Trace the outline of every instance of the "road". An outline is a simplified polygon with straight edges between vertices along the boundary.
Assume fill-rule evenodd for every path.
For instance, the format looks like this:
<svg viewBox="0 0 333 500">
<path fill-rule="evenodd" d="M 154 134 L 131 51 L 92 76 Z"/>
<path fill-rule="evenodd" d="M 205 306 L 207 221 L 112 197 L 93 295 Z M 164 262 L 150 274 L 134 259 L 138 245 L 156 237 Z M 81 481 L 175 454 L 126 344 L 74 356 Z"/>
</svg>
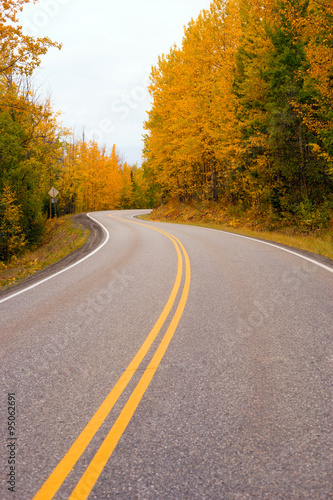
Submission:
<svg viewBox="0 0 333 500">
<path fill-rule="evenodd" d="M 333 262 L 235 235 L 192 226 L 146 222 L 133 217 L 139 212 L 97 212 L 92 215 L 108 232 L 98 250 L 84 261 L 21 293 L 22 287 L 0 298 L 1 433 L 2 441 L 1 499 L 39 500 L 56 499 L 333 499 L 333 340 Z M 8 425 L 8 405 L 16 425 L 10 436 Z M 7 480 L 13 480 L 15 492 L 9 492 Z M 16 459 L 11 471 L 7 461 Z"/>
</svg>

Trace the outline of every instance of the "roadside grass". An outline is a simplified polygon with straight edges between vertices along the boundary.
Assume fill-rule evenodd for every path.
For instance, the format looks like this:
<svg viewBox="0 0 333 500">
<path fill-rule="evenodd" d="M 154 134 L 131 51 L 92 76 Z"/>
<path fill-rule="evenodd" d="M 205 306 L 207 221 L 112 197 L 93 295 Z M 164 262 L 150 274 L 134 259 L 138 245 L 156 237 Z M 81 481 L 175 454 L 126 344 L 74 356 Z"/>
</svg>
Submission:
<svg viewBox="0 0 333 500">
<path fill-rule="evenodd" d="M 4 290 L 15 284 L 19 283 L 37 271 L 44 269 L 47 266 L 56 262 L 82 246 L 86 241 L 89 234 L 89 230 L 85 229 L 73 220 L 72 215 L 46 221 L 46 230 L 41 245 L 26 252 L 22 256 L 12 258 L 9 262 L 5 263 L 0 261 L 0 288 Z"/>
<path fill-rule="evenodd" d="M 278 243 L 324 256 L 333 259 L 333 230 L 328 230 L 317 233 L 302 234 L 296 227 L 286 227 L 279 230 L 268 230 L 263 227 L 256 229 L 250 226 L 257 224 L 252 220 L 227 216 L 223 212 L 215 210 L 210 210 L 206 208 L 200 208 L 193 206 L 184 206 L 175 204 L 175 205 L 160 207 L 153 210 L 151 214 L 141 216 L 142 219 L 154 221 L 169 222 L 209 228 L 234 233 Z"/>
</svg>

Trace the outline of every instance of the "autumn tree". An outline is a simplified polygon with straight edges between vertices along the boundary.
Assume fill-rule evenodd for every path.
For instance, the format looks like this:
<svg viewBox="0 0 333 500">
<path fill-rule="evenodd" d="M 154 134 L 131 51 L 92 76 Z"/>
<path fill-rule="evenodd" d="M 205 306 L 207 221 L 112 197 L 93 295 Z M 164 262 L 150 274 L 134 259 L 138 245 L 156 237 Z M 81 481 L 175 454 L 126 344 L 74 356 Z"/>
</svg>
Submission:
<svg viewBox="0 0 333 500">
<path fill-rule="evenodd" d="M 317 108 L 319 94 L 312 76 L 311 63 L 307 55 L 309 40 L 305 27 L 309 25 L 309 2 L 301 0 L 296 2 L 287 0 L 255 2 L 242 1 L 243 25 L 243 37 L 238 50 L 238 74 L 235 82 L 240 104 L 239 115 L 244 147 L 243 168 L 247 175 L 247 199 L 253 200 L 254 194 L 259 210 L 265 210 L 269 207 L 278 215 L 289 218 L 295 217 L 302 207 L 310 207 L 315 203 L 322 203 L 331 192 L 332 184 L 323 165 L 323 161 L 318 161 L 310 147 L 310 143 L 317 142 L 318 127 L 310 127 L 312 110 Z"/>
<path fill-rule="evenodd" d="M 232 90 L 237 42 L 240 35 L 240 26 L 237 2 L 216 1 L 212 2 L 210 11 L 203 11 L 196 21 L 191 21 L 186 29 L 181 49 L 172 48 L 169 55 L 160 57 L 157 67 L 152 70 L 150 91 L 153 98 L 153 107 L 145 126 L 148 132 L 145 138 L 145 167 L 150 173 L 155 172 L 156 182 L 160 185 L 164 197 L 173 196 L 189 200 L 195 197 L 202 199 L 206 197 L 217 200 L 220 192 L 226 185 L 227 170 L 235 155 L 237 130 L 233 126 L 235 119 L 235 100 Z"/>
<path fill-rule="evenodd" d="M 214 0 L 209 10 L 203 12 L 186 27 L 181 47 L 173 47 L 168 55 L 161 56 L 152 71 L 150 90 L 153 102 L 145 127 L 144 168 L 146 174 L 155 187 L 159 203 L 174 197 L 184 202 L 194 199 L 220 201 L 224 207 L 238 206 L 241 211 L 273 221 L 285 220 L 306 225 L 310 219 L 314 227 L 326 223 L 333 209 L 332 190 L 333 159 L 332 154 L 332 58 L 333 54 L 332 3 L 313 0 Z"/>
<path fill-rule="evenodd" d="M 9 196 L 8 185 L 15 200 L 19 200 L 22 217 L 21 229 L 27 243 L 31 245 L 39 241 L 44 229 L 44 217 L 43 213 L 45 193 L 56 168 L 59 156 L 61 132 L 49 101 L 42 102 L 37 99 L 30 82 L 33 71 L 40 63 L 40 58 L 51 47 L 61 48 L 60 44 L 53 42 L 48 38 L 35 38 L 24 34 L 19 22 L 19 14 L 28 0 L 1 0 L 0 21 L 0 198 L 5 199 Z M 2 213 L 1 218 L 5 217 L 6 213 Z M 22 236 L 18 232 L 18 240 Z"/>
<path fill-rule="evenodd" d="M 333 6 L 331 0 L 321 2 L 314 0 L 309 2 L 306 18 L 297 17 L 294 21 L 301 36 L 306 42 L 305 49 L 308 61 L 308 66 L 306 70 L 306 77 L 308 84 L 312 86 L 313 92 L 313 102 L 309 105 L 303 105 L 299 107 L 302 119 L 305 125 L 313 133 L 313 141 L 310 142 L 310 147 L 320 161 L 325 163 L 327 169 L 333 176 L 333 130 L 332 126 L 333 106 L 333 87 L 332 83 L 333 77 L 332 69 L 333 51 Z"/>
<path fill-rule="evenodd" d="M 51 41 L 48 37 L 36 38 L 24 34 L 22 26 L 19 23 L 18 15 L 22 10 L 25 4 L 30 3 L 36 3 L 37 0 L 0 0 L 1 9 L 0 10 L 0 74 L 12 75 L 17 74 L 31 75 L 36 67 L 40 65 L 40 57 L 46 53 L 50 47 L 54 47 L 61 48 L 61 44 Z"/>
<path fill-rule="evenodd" d="M 109 210 L 121 208 L 133 208 L 135 185 L 133 167 L 128 166 L 126 162 L 122 161 L 114 144 L 109 154 L 105 147 L 100 147 L 96 141 L 74 141 L 67 144 L 64 148 L 57 185 L 61 191 L 60 208 L 63 212 L 75 212 Z"/>
<path fill-rule="evenodd" d="M 29 244 L 35 244 L 42 235 L 44 227 L 44 204 L 51 182 L 55 178 L 61 152 L 61 145 L 63 132 L 57 122 L 57 115 L 53 111 L 49 101 L 40 102 L 36 98 L 34 93 L 30 87 L 21 83 L 9 82 L 3 76 L 0 101 L 0 195 L 5 184 L 10 184 L 20 202 L 24 215 L 24 231 Z"/>
<path fill-rule="evenodd" d="M 26 242 L 22 225 L 23 217 L 23 213 L 19 204 L 10 186 L 6 184 L 3 189 L 0 204 L 0 259 L 5 261 L 14 255 L 20 253 L 24 249 Z"/>
</svg>

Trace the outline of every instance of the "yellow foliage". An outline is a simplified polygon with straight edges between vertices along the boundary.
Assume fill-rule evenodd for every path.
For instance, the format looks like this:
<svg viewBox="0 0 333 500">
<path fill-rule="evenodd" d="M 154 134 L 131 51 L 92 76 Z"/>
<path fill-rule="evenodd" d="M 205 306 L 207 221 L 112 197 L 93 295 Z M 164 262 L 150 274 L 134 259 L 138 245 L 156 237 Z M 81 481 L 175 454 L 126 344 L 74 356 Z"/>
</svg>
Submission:
<svg viewBox="0 0 333 500">
<path fill-rule="evenodd" d="M 149 190 L 141 170 L 135 167 L 131 167 L 121 161 L 114 144 L 109 155 L 105 148 L 100 148 L 95 141 L 86 142 L 82 140 L 66 146 L 61 164 L 57 186 L 61 194 L 60 199 L 60 211 L 75 212 L 112 210 L 122 208 L 129 208 L 146 204 L 143 198 L 136 198 L 134 186 L 143 194 Z"/>
<path fill-rule="evenodd" d="M 4 209 L 0 219 L 0 238 L 1 254 L 4 255 L 6 260 L 15 254 L 20 253 L 23 249 L 26 243 L 24 235 L 20 224 L 22 216 L 22 212 L 20 207 L 17 203 L 14 195 L 9 185 L 5 185 L 3 191 L 1 200 L 1 204 Z"/>
<path fill-rule="evenodd" d="M 189 199 L 194 195 L 202 197 L 208 194 L 216 198 L 217 179 L 226 175 L 226 170 L 236 154 L 236 147 L 238 140 L 238 131 L 235 126 L 237 101 L 232 90 L 238 40 L 241 35 L 238 1 L 234 0 L 228 2 L 214 0 L 209 11 L 203 11 L 196 21 L 191 21 L 186 29 L 181 48 L 173 47 L 169 55 L 160 57 L 157 66 L 152 69 L 150 91 L 153 101 L 153 107 L 145 124 L 146 129 L 144 158 L 147 166 L 164 193 L 172 193 L 180 198 Z"/>
<path fill-rule="evenodd" d="M 31 2 L 31 0 L 6 0 L 8 1 L 1 0 L 0 19 L 0 74 L 12 74 L 16 72 L 20 74 L 31 75 L 35 68 L 39 66 L 40 62 L 40 56 L 46 53 L 50 47 L 54 47 L 61 48 L 61 44 L 52 41 L 47 37 L 35 39 L 35 38 L 24 34 L 22 28 L 18 23 L 18 14 L 23 8 L 24 4 Z M 36 0 L 32 0 L 34 4 Z"/>
</svg>

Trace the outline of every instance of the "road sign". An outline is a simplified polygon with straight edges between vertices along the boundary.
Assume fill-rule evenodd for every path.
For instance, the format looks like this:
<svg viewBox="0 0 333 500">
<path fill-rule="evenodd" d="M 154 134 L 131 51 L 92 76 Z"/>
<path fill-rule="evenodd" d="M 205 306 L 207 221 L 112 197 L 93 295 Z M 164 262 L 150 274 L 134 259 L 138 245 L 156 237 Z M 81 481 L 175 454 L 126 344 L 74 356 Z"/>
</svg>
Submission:
<svg viewBox="0 0 333 500">
<path fill-rule="evenodd" d="M 50 210 L 49 214 L 51 219 L 53 216 L 53 211 L 55 217 L 57 216 L 56 212 L 57 196 L 59 193 L 59 191 L 53 187 L 52 187 L 48 194 L 49 194 L 50 198 Z M 51 208 L 54 207 L 54 210 Z"/>
<path fill-rule="evenodd" d="M 52 187 L 48 194 L 50 194 L 48 195 L 52 198 L 56 198 L 59 193 L 59 191 L 58 191 L 53 187 Z"/>
</svg>

